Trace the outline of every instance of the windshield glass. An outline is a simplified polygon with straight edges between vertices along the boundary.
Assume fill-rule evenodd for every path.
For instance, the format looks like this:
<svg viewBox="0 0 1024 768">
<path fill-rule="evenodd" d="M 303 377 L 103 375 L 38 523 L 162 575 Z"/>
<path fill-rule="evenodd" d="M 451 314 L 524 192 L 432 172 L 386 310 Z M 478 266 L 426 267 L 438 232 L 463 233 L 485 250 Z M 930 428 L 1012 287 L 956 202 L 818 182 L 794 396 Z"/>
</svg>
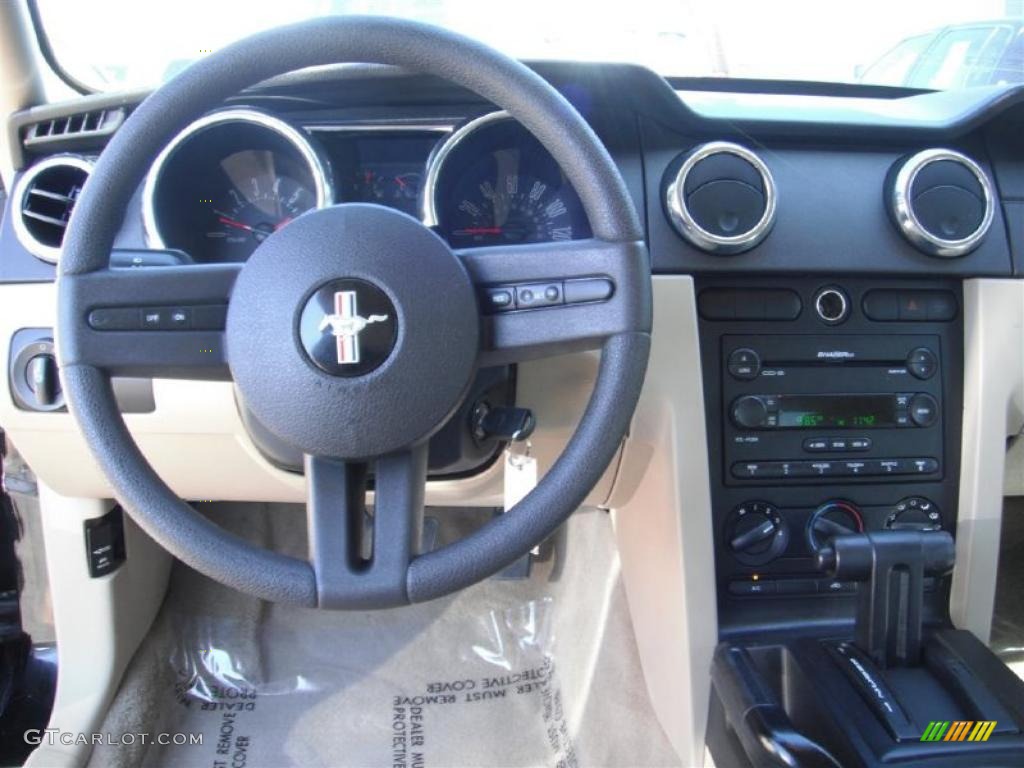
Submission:
<svg viewBox="0 0 1024 768">
<path fill-rule="evenodd" d="M 817 0 L 630 0 L 623 2 L 584 0 L 520 0 L 499 5 L 478 0 L 291 0 L 269 3 L 246 0 L 176 0 L 172 2 L 129 0 L 37 0 L 43 26 L 59 64 L 76 80 L 99 91 L 157 86 L 198 58 L 252 32 L 310 17 L 338 14 L 382 14 L 417 19 L 459 31 L 522 59 L 626 62 L 644 65 L 666 76 L 725 77 L 838 82 L 945 89 L 1024 82 L 1024 0 L 860 0 L 840 3 Z"/>
</svg>

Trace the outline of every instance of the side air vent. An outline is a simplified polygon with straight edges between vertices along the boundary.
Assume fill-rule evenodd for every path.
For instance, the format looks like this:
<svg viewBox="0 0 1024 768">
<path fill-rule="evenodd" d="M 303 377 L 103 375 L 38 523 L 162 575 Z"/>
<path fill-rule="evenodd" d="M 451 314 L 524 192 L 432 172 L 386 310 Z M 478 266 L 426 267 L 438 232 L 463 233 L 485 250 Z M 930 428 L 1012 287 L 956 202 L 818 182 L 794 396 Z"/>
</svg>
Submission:
<svg viewBox="0 0 1024 768">
<path fill-rule="evenodd" d="M 18 180 L 14 188 L 11 207 L 15 231 L 23 246 L 37 257 L 51 263 L 58 261 L 65 231 L 76 200 L 93 166 L 89 160 L 75 155 L 60 155 L 48 158 L 30 167 Z"/>
<path fill-rule="evenodd" d="M 952 258 L 966 255 L 981 243 L 992 224 L 994 215 L 994 194 L 990 180 L 978 164 L 963 154 L 950 149 L 928 149 L 911 156 L 895 166 L 888 175 L 886 197 L 890 215 L 900 232 L 912 245 L 931 256 Z"/>
<path fill-rule="evenodd" d="M 122 124 L 126 116 L 126 109 L 120 107 L 108 109 L 101 109 L 61 116 L 30 124 L 23 134 L 23 143 L 26 149 L 38 150 L 58 146 L 69 148 L 78 148 L 98 144 L 110 137 Z"/>
<path fill-rule="evenodd" d="M 757 155 L 745 147 L 727 142 L 712 142 L 698 147 L 670 166 L 665 187 L 665 203 L 669 218 L 676 230 L 697 248 L 718 255 L 736 254 L 751 249 L 766 237 L 775 220 L 776 192 L 773 178 L 767 166 Z"/>
</svg>

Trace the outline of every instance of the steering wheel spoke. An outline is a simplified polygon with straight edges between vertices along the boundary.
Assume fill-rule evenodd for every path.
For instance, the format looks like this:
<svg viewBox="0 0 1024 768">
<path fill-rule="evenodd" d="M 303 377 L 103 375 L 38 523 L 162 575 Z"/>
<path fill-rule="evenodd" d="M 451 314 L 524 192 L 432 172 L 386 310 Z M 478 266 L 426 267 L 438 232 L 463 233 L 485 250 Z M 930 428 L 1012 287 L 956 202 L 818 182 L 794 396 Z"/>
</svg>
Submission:
<svg viewBox="0 0 1024 768">
<path fill-rule="evenodd" d="M 457 251 L 476 286 L 482 313 L 481 365 L 504 364 L 599 347 L 605 339 L 618 334 L 650 331 L 650 298 L 646 291 L 629 289 L 649 272 L 647 249 L 642 242 L 613 242 L 597 239 L 476 248 Z"/>
<path fill-rule="evenodd" d="M 381 457 L 374 462 L 375 503 L 371 515 L 366 506 L 368 468 L 366 464 L 307 455 L 305 461 L 308 493 L 307 512 L 310 557 L 316 579 L 317 603 L 320 608 L 368 608 L 407 603 L 407 570 L 412 559 L 419 550 L 422 532 L 424 490 L 427 477 L 427 445 Z"/>
<path fill-rule="evenodd" d="M 74 307 L 75 317 L 62 319 L 66 337 L 62 346 L 62 365 L 92 365 L 114 375 L 199 379 L 230 379 L 225 350 L 224 331 L 228 301 L 241 265 L 217 264 L 128 268 L 109 268 L 82 274 L 69 274 L 62 277 L 62 290 L 74 300 L 63 304 L 64 308 Z"/>
</svg>

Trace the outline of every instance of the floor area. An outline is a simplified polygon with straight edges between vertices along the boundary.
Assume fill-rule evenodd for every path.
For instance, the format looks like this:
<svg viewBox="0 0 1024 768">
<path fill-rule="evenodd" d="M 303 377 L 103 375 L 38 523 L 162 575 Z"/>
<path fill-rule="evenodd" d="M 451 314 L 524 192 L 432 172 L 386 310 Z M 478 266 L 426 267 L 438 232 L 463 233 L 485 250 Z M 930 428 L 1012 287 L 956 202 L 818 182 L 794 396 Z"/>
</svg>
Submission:
<svg viewBox="0 0 1024 768">
<path fill-rule="evenodd" d="M 375 612 L 324 612 L 265 604 L 222 587 L 177 564 L 169 594 L 154 628 L 133 661 L 102 730 L 112 732 L 178 732 L 203 734 L 203 745 L 156 747 L 100 747 L 92 754 L 91 766 L 410 766 L 671 766 L 679 763 L 650 707 L 631 630 L 609 516 L 597 510 L 576 513 L 527 580 L 491 580 L 449 598 L 409 608 Z M 304 547 L 303 507 L 224 504 L 207 510 L 221 525 L 282 551 L 301 554 Z M 473 523 L 463 512 L 451 510 L 441 517 L 443 538 Z"/>
</svg>

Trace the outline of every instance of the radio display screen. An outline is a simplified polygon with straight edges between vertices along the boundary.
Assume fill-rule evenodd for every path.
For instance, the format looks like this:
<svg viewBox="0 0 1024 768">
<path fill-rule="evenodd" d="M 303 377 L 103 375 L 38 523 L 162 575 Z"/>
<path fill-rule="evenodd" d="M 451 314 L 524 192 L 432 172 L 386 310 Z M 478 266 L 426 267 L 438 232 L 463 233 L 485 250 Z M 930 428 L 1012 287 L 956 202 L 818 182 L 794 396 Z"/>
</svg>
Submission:
<svg viewBox="0 0 1024 768">
<path fill-rule="evenodd" d="M 877 395 L 842 395 L 832 396 L 810 395 L 787 395 L 779 397 L 778 423 L 779 427 L 802 428 L 873 428 L 897 426 L 897 413 L 896 398 L 892 395 L 881 394 Z"/>
</svg>

